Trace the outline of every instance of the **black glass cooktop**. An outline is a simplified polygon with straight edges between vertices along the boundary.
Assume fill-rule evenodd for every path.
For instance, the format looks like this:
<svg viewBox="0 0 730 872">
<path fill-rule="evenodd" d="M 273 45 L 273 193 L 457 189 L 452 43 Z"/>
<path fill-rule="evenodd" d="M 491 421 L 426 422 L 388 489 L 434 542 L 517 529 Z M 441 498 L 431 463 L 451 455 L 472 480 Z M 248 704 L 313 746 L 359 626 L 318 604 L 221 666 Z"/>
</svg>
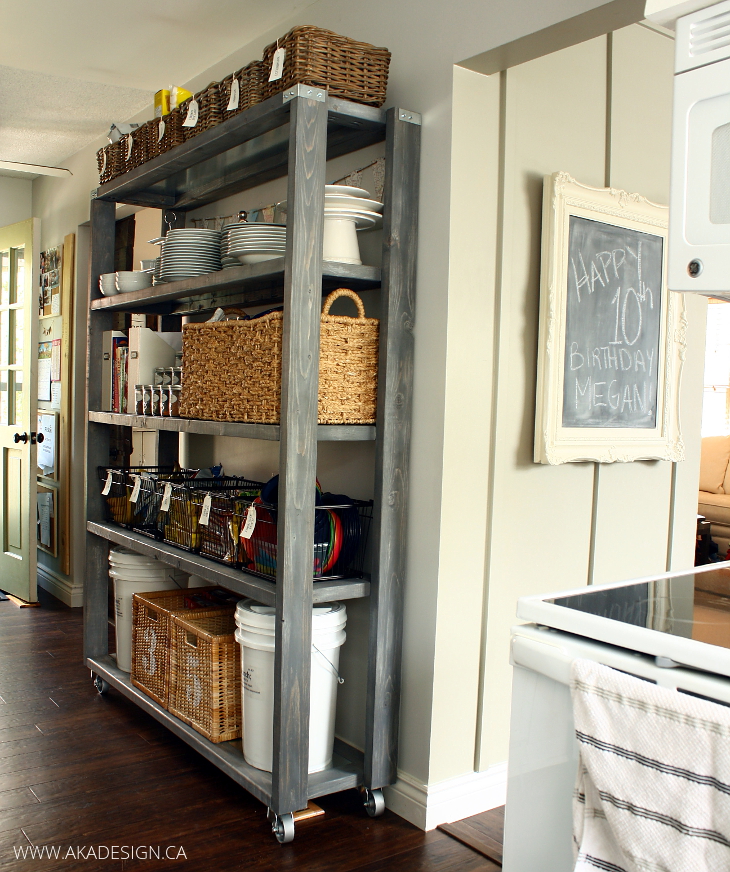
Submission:
<svg viewBox="0 0 730 872">
<path fill-rule="evenodd" d="M 598 588 L 582 593 L 546 599 L 548 603 L 627 624 L 651 629 L 675 636 L 692 639 L 730 648 L 730 565 L 724 564 L 720 568 L 673 577 L 639 582 L 616 588 Z"/>
</svg>

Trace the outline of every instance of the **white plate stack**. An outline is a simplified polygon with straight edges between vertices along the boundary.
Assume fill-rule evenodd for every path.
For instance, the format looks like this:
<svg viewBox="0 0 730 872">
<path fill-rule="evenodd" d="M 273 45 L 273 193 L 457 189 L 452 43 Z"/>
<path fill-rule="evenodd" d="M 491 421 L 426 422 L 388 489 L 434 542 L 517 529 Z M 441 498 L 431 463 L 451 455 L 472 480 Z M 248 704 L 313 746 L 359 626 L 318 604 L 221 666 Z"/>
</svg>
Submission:
<svg viewBox="0 0 730 872">
<path fill-rule="evenodd" d="M 116 286 L 116 273 L 100 274 L 99 283 L 99 289 L 103 296 L 113 296 L 118 294 L 118 290 Z"/>
<path fill-rule="evenodd" d="M 241 264 L 252 264 L 284 256 L 286 241 L 286 226 L 279 224 L 255 223 L 238 223 L 224 226 L 222 233 L 221 254 L 224 267 L 237 266 Z"/>
<path fill-rule="evenodd" d="M 376 225 L 381 219 L 383 204 L 371 199 L 368 191 L 356 187 L 340 185 L 325 185 L 325 216 L 323 254 L 323 260 L 354 264 L 362 264 L 357 237 L 357 230 L 369 229 Z"/>
<path fill-rule="evenodd" d="M 221 270 L 220 244 L 221 240 L 221 231 L 196 228 L 171 229 L 163 240 L 160 261 L 159 280 L 163 282 L 177 281 Z"/>
<path fill-rule="evenodd" d="M 152 286 L 152 274 L 147 271 L 118 271 L 116 274 L 116 288 L 120 293 L 141 290 Z"/>
</svg>

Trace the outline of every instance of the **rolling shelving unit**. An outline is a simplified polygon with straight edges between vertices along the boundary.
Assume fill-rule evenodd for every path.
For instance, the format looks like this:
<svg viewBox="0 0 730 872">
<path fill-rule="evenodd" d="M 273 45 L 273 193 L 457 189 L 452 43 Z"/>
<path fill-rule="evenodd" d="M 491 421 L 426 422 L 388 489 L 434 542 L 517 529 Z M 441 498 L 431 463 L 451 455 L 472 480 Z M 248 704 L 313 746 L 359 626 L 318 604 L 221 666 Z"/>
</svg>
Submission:
<svg viewBox="0 0 730 872">
<path fill-rule="evenodd" d="M 267 805 L 276 839 L 289 842 L 294 834 L 293 813 L 305 807 L 308 799 L 355 787 L 362 788 L 367 812 L 374 816 L 383 811 L 382 789 L 396 780 L 411 395 L 420 137 L 420 115 L 400 109 L 381 110 L 329 97 L 322 89 L 298 85 L 249 109 L 92 192 L 88 360 L 87 505 L 84 658 L 101 693 L 111 685 L 139 705 Z M 239 742 L 213 744 L 137 690 L 108 653 L 107 595 L 108 579 L 107 549 L 112 541 L 277 608 L 273 773 L 263 772 L 245 764 Z M 280 473 L 277 576 L 275 584 L 104 522 L 97 467 L 109 465 L 109 425 L 159 429 L 161 464 L 177 460 L 177 432 L 279 440 Z M 210 311 L 220 306 L 284 303 L 281 417 L 279 426 L 112 414 L 100 411 L 102 332 L 110 328 L 114 309 L 178 315 Z M 285 257 L 109 298 L 99 296 L 98 275 L 113 271 L 115 203 L 163 208 L 168 226 L 183 226 L 186 211 L 288 174 L 288 228 Z M 338 741 L 333 769 L 307 775 L 312 603 L 370 596 L 369 657 L 364 755 Z M 312 549 L 317 441 L 348 441 L 375 440 L 376 449 L 371 578 L 312 582 Z M 317 421 L 319 326 L 323 292 L 342 285 L 359 290 L 381 287 L 380 342 L 377 426 L 319 425 Z M 382 268 L 322 262 L 326 160 L 386 140 Z"/>
</svg>

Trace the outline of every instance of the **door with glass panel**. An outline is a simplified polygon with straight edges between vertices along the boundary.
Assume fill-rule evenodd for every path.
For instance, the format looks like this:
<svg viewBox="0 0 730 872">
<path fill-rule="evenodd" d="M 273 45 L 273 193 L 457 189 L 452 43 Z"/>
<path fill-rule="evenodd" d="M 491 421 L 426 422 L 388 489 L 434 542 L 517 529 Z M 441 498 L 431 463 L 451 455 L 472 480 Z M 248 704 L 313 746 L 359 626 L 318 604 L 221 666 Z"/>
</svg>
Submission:
<svg viewBox="0 0 730 872">
<path fill-rule="evenodd" d="M 37 295 L 34 283 L 34 255 L 38 251 L 39 221 L 33 219 L 0 229 L 0 589 L 29 602 L 37 601 L 36 564 L 37 512 L 36 479 L 36 457 L 38 322 Z"/>
</svg>

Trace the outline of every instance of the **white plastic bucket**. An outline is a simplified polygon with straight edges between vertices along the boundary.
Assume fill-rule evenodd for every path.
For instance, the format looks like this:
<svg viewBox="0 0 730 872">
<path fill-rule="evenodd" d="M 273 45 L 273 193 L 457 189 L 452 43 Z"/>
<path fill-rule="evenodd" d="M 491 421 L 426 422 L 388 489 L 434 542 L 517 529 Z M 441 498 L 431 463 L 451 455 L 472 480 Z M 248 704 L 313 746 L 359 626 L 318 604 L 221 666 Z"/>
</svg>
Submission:
<svg viewBox="0 0 730 872">
<path fill-rule="evenodd" d="M 154 591 L 176 589 L 179 585 L 162 570 L 148 570 L 143 575 L 138 571 L 111 568 L 109 574 L 114 580 L 116 647 L 117 666 L 125 672 L 131 672 L 132 620 L 133 611 L 132 602 L 133 594 Z"/>
<path fill-rule="evenodd" d="M 241 647 L 242 673 L 243 750 L 245 761 L 259 770 L 272 771 L 273 743 L 274 664 L 275 637 L 275 609 L 249 600 L 244 600 L 237 605 L 236 618 L 237 629 L 235 637 Z M 313 773 L 331 767 L 332 761 L 340 647 L 346 639 L 346 608 L 341 602 L 314 606 L 313 615 L 310 695 L 309 759 L 308 772 Z"/>
</svg>

